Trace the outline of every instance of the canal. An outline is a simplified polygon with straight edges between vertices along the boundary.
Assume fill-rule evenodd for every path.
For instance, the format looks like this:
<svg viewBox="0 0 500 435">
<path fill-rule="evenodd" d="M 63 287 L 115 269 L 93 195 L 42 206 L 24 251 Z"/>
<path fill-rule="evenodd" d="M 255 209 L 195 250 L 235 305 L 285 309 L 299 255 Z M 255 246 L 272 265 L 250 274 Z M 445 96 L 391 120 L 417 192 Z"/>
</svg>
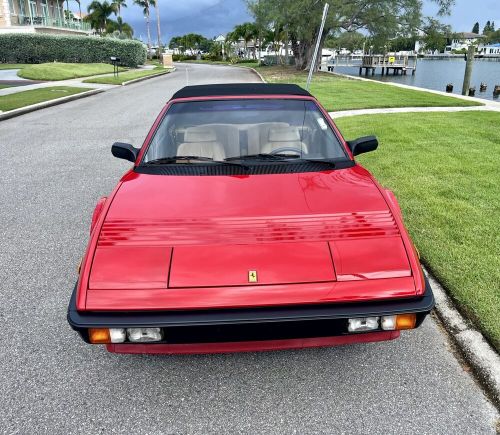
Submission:
<svg viewBox="0 0 500 435">
<path fill-rule="evenodd" d="M 381 75 L 381 68 L 377 68 L 376 72 L 374 76 L 369 75 L 368 78 L 380 81 L 389 82 L 394 82 L 429 89 L 442 91 L 446 91 L 446 85 L 450 83 L 454 86 L 453 93 L 461 94 L 466 62 L 462 59 L 454 59 L 441 59 L 437 60 L 423 59 L 418 60 L 416 75 L 412 75 L 384 76 Z M 473 70 L 471 86 L 476 88 L 476 97 L 491 100 L 497 100 L 500 98 L 492 96 L 495 85 L 500 85 L 500 59 L 476 59 L 473 66 Z M 344 67 L 340 66 L 335 68 L 335 72 L 356 76 L 359 76 L 359 67 Z M 487 90 L 484 92 L 480 92 L 480 86 L 481 82 L 487 84 Z"/>
</svg>

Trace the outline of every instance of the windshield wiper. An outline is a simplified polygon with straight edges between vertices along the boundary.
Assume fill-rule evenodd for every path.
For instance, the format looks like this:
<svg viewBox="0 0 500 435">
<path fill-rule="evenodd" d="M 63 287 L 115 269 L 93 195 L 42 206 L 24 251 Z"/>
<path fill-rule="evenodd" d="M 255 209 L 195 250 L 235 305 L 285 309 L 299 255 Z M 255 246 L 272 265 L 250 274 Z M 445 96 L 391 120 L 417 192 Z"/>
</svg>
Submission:
<svg viewBox="0 0 500 435">
<path fill-rule="evenodd" d="M 257 154 L 254 154 L 238 156 L 230 157 L 225 159 L 225 161 L 244 160 L 284 160 L 300 158 L 300 155 L 274 154 L 261 153 Z"/>
<path fill-rule="evenodd" d="M 241 164 L 223 161 L 215 160 L 213 158 L 201 156 L 167 156 L 169 157 L 164 157 L 153 160 L 145 163 L 147 165 L 160 165 L 164 164 L 175 163 L 178 161 L 189 161 L 193 160 L 194 161 L 209 162 L 214 164 L 225 165 L 229 165 L 241 167 L 247 169 L 248 167 Z"/>
</svg>

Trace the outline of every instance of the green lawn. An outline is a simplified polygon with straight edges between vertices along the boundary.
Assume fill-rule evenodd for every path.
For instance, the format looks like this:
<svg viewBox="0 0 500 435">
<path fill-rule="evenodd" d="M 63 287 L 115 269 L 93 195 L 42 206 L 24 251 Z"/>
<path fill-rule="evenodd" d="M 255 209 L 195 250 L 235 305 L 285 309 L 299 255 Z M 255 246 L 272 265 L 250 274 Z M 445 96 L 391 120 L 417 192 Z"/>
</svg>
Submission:
<svg viewBox="0 0 500 435">
<path fill-rule="evenodd" d="M 500 131 L 500 113 L 488 112 L 460 112 L 462 113 L 394 114 L 347 117 L 338 119 L 337 123 L 345 136 L 350 139 L 375 133 L 381 142 L 378 151 L 358 157 L 359 161 L 377 177 L 379 181 L 394 191 L 401 205 L 407 226 L 422 256 L 422 260 L 445 287 L 465 313 L 484 331 L 496 348 L 500 350 Z"/>
<path fill-rule="evenodd" d="M 13 69 L 22 69 L 28 66 L 30 64 L 4 64 L 0 63 L 0 70 Z"/>
<path fill-rule="evenodd" d="M 11 87 L 12 86 L 8 85 L 0 84 L 0 89 Z"/>
<path fill-rule="evenodd" d="M 401 88 L 385 84 L 344 78 L 321 72 L 314 75 L 310 90 L 312 94 L 316 96 L 328 111 L 336 111 L 357 109 L 408 107 L 470 106 L 477 106 L 482 104 L 422 91 Z M 268 82 L 276 82 L 295 83 L 305 88 L 307 76 L 307 72 L 298 72 L 292 67 L 288 68 L 282 67 L 258 67 L 257 69 Z"/>
<path fill-rule="evenodd" d="M 102 74 L 111 73 L 113 72 L 113 66 L 109 64 L 99 63 L 88 64 L 66 63 L 58 63 L 54 62 L 52 63 L 36 64 L 25 66 L 22 70 L 18 72 L 19 76 L 27 79 L 38 80 L 56 81 Z"/>
<path fill-rule="evenodd" d="M 119 85 L 127 81 L 148 76 L 160 74 L 164 74 L 169 72 L 168 70 L 162 67 L 158 67 L 152 70 L 137 70 L 124 72 L 119 74 L 118 77 L 110 76 L 99 77 L 90 79 L 84 80 L 85 83 L 91 83 L 110 84 Z"/>
<path fill-rule="evenodd" d="M 0 111 L 7 111 L 46 101 L 76 94 L 89 90 L 88 88 L 66 87 L 61 86 L 57 87 L 50 87 L 33 90 L 23 91 L 8 95 L 0 96 Z"/>
</svg>

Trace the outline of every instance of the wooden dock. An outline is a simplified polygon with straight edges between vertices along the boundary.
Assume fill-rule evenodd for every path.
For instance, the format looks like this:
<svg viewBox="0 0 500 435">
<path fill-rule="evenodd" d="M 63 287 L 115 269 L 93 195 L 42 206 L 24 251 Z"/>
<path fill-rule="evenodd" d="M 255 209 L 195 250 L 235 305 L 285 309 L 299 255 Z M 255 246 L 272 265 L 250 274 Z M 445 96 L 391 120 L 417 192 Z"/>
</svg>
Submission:
<svg viewBox="0 0 500 435">
<path fill-rule="evenodd" d="M 359 67 L 359 75 L 370 75 L 368 74 L 375 75 L 376 69 L 381 67 L 381 75 L 388 75 L 392 73 L 392 75 L 406 75 L 410 71 L 412 75 L 415 75 L 417 67 L 417 55 L 401 55 L 393 54 L 379 55 L 367 54 L 363 55 L 336 56 L 334 62 L 329 62 L 327 65 L 327 70 L 332 71 L 336 67 Z"/>
</svg>

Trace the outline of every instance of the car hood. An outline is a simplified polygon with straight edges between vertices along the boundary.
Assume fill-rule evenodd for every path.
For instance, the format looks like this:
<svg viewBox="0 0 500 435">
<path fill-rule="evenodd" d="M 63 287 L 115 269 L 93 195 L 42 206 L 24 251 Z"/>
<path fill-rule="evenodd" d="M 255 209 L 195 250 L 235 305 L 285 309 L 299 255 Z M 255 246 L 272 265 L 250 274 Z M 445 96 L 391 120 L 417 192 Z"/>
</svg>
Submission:
<svg viewBox="0 0 500 435">
<path fill-rule="evenodd" d="M 304 173 L 242 176 L 170 176 L 129 173 L 124 177 L 101 227 L 89 281 L 89 289 L 178 289 L 278 285 L 298 283 L 324 283 L 410 277 L 411 270 L 398 226 L 383 196 L 369 173 L 360 166 L 332 171 Z M 414 289 L 410 283 L 404 291 L 414 294 Z"/>
</svg>

